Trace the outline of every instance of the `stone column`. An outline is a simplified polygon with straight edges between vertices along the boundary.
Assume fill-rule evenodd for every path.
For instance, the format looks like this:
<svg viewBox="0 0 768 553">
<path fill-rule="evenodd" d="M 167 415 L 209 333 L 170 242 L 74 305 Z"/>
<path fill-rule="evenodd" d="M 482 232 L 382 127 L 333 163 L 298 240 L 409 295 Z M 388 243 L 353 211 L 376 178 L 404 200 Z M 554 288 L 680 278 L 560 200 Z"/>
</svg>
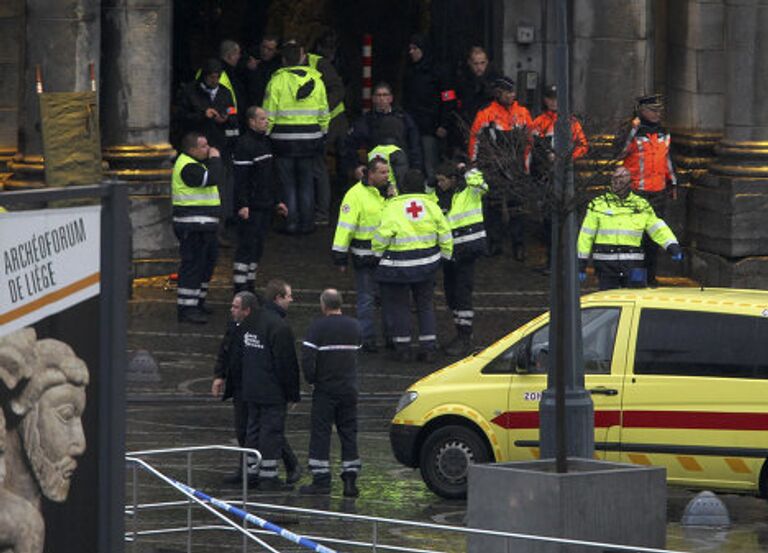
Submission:
<svg viewBox="0 0 768 553">
<path fill-rule="evenodd" d="M 768 283 L 768 227 L 765 223 L 765 213 L 768 206 L 768 100 L 765 93 L 768 87 L 768 0 L 724 0 L 725 71 L 711 77 L 725 79 L 725 130 L 723 139 L 715 148 L 716 158 L 710 165 L 708 174 L 698 181 L 692 192 L 689 229 L 693 251 L 692 267 L 694 275 L 707 285 L 765 288 Z"/>
<path fill-rule="evenodd" d="M 171 88 L 171 32 L 172 28 L 170 0 L 102 0 L 102 51 L 103 55 L 101 95 L 102 140 L 111 175 L 129 180 L 153 181 L 170 179 L 169 160 L 173 153 L 169 140 L 169 112 Z"/>
<path fill-rule="evenodd" d="M 40 119 L 39 100 L 35 92 L 35 66 L 40 64 L 44 85 L 44 90 L 48 92 L 79 92 L 91 90 L 89 64 L 94 63 L 98 71 L 100 56 L 100 13 L 98 0 L 26 0 L 26 25 L 23 44 L 24 52 L 21 88 L 19 119 L 18 152 L 8 167 L 15 173 L 6 183 L 7 189 L 41 187 L 45 186 L 42 138 Z"/>
<path fill-rule="evenodd" d="M 724 123 L 725 79 L 723 22 L 725 10 L 723 0 L 676 0 L 668 3 L 667 107 L 668 123 L 672 130 L 673 158 L 679 173 L 690 172 L 693 177 L 703 175 L 714 155 L 714 147 L 722 137 Z"/>
<path fill-rule="evenodd" d="M 159 260 L 176 257 L 177 244 L 171 230 L 169 189 L 174 151 L 169 143 L 172 15 L 170 0 L 102 0 L 102 50 L 101 111 L 103 158 L 109 163 L 108 175 L 130 185 L 131 214 L 134 266 L 137 276 L 169 272 L 175 268 L 175 261 L 166 264 Z"/>
<path fill-rule="evenodd" d="M 22 57 L 24 0 L 9 0 L 0 4 L 0 74 L 4 75 L 0 82 L 0 189 L 2 189 L 2 183 L 9 175 L 7 171 L 7 164 L 17 150 L 19 88 Z"/>
<path fill-rule="evenodd" d="M 574 112 L 587 114 L 595 125 L 604 128 L 606 133 L 613 134 L 620 121 L 631 115 L 635 97 L 654 91 L 653 0 L 573 0 L 572 96 Z"/>
</svg>

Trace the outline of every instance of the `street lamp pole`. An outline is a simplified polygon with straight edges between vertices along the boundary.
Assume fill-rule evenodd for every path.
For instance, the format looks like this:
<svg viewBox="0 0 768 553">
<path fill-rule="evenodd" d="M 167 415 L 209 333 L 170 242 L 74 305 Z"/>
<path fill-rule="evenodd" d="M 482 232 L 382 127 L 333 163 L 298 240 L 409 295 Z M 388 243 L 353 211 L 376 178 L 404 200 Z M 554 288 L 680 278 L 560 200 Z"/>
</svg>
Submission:
<svg viewBox="0 0 768 553">
<path fill-rule="evenodd" d="M 558 110 L 559 115 L 556 123 L 554 148 L 555 152 L 554 185 L 556 200 L 552 215 L 552 268 L 550 282 L 550 303 L 551 309 L 549 367 L 547 385 L 540 403 L 540 451 L 542 459 L 555 457 L 556 472 L 567 472 L 567 457 L 592 458 L 594 450 L 594 413 L 591 397 L 584 387 L 584 371 L 576 246 L 577 232 L 576 209 L 574 198 L 569 70 L 568 22 L 568 0 L 557 0 L 555 6 L 558 38 L 555 63 Z"/>
</svg>

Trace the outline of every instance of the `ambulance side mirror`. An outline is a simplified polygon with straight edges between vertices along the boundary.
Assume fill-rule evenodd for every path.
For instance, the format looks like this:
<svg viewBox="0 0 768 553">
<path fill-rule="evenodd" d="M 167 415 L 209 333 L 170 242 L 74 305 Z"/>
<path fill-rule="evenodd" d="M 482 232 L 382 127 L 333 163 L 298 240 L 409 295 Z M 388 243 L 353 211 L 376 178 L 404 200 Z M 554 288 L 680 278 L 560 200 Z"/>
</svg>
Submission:
<svg viewBox="0 0 768 553">
<path fill-rule="evenodd" d="M 530 339 L 525 339 L 516 349 L 516 353 L 514 357 L 514 361 L 515 365 L 514 370 L 517 374 L 528 374 L 530 371 Z"/>
</svg>

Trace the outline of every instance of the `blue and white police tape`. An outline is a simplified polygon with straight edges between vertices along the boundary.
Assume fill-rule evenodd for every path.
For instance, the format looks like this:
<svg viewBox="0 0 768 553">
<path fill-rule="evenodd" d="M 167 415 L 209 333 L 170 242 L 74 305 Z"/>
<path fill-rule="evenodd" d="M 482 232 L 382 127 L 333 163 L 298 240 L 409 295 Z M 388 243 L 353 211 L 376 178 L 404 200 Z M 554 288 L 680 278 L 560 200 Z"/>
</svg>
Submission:
<svg viewBox="0 0 768 553">
<path fill-rule="evenodd" d="M 302 536 L 293 533 L 277 525 L 259 517 L 206 494 L 200 491 L 175 480 L 169 479 L 177 488 L 190 494 L 199 499 L 207 502 L 229 513 L 242 520 L 244 520 L 266 530 L 274 533 L 285 539 L 319 553 L 338 553 L 334 550 L 322 545 Z"/>
</svg>

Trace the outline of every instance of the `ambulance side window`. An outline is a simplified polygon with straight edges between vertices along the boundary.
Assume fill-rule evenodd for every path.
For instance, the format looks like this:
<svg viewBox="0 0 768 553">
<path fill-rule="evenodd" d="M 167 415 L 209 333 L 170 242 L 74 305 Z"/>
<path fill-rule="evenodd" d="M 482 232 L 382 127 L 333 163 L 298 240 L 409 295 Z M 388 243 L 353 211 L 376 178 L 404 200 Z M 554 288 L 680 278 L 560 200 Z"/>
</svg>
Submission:
<svg viewBox="0 0 768 553">
<path fill-rule="evenodd" d="M 582 310 L 582 333 L 585 374 L 606 374 L 610 372 L 621 308 L 588 308 Z M 484 367 L 482 373 L 487 374 L 505 374 L 517 372 L 518 367 L 526 374 L 546 374 L 551 363 L 549 325 L 547 324 L 507 349 Z"/>
<path fill-rule="evenodd" d="M 635 374 L 729 378 L 749 378 L 768 379 L 768 318 L 720 313 L 645 308 L 641 311 L 634 367 Z"/>
<path fill-rule="evenodd" d="M 482 370 L 482 374 L 508 374 L 515 373 L 518 364 L 518 360 L 524 356 L 530 341 L 530 337 L 525 337 L 512 346 L 507 349 L 487 364 Z"/>
</svg>

